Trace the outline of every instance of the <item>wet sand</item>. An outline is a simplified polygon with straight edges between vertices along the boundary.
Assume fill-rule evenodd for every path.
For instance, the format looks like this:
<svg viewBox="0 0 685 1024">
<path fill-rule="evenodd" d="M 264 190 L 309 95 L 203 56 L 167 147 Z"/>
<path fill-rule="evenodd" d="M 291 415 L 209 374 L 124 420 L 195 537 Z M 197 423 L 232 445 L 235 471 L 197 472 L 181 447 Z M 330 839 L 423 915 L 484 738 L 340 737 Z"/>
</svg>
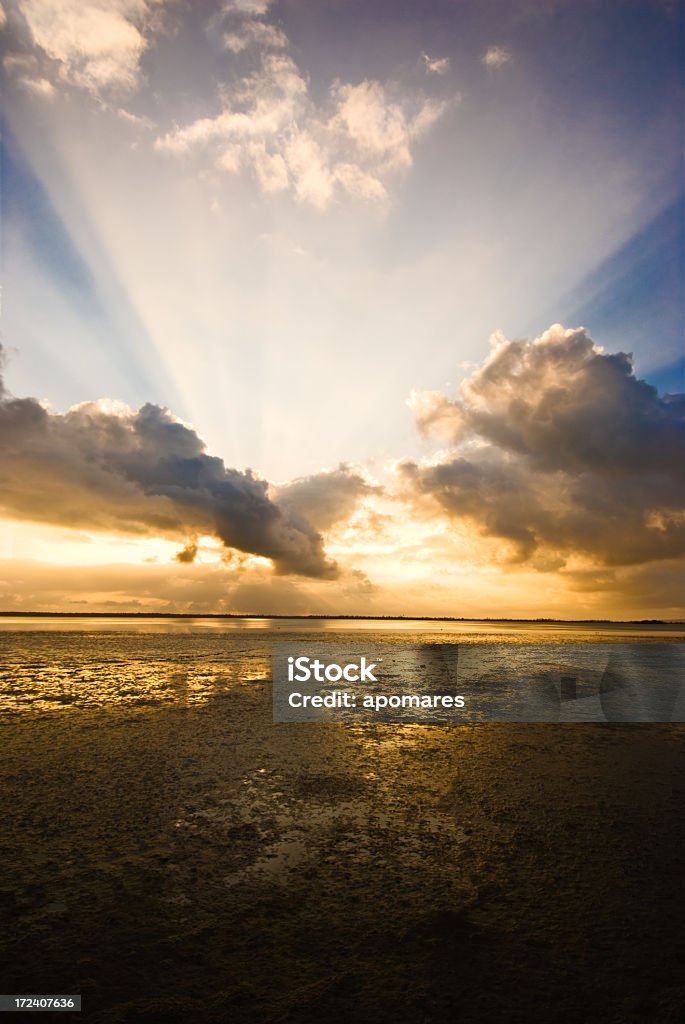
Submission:
<svg viewBox="0 0 685 1024">
<path fill-rule="evenodd" d="M 2 992 L 82 993 L 84 1013 L 62 1016 L 105 1024 L 136 1022 L 423 1022 L 442 1021 L 675 1022 L 685 1019 L 685 985 L 683 981 L 685 728 L 681 726 L 558 725 L 443 727 L 380 725 L 272 725 L 269 686 L 263 683 L 237 688 L 197 706 L 41 712 L 6 717 L 0 728 L 0 771 L 4 789 L 1 844 Z"/>
</svg>

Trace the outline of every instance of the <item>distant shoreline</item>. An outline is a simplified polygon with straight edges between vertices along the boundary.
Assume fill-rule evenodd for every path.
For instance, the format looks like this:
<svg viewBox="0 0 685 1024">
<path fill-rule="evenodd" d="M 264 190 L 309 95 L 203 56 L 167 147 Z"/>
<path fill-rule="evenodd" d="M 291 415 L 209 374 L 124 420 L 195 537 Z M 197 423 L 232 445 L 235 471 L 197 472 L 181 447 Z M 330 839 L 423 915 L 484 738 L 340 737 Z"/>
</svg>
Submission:
<svg viewBox="0 0 685 1024">
<path fill-rule="evenodd" d="M 685 626 L 685 620 L 646 619 L 634 620 L 590 619 L 559 619 L 542 617 L 534 618 L 426 616 L 418 615 L 378 615 L 322 614 L 299 615 L 291 614 L 251 613 L 247 614 L 231 613 L 108 612 L 71 612 L 0 611 L 0 618 L 49 618 L 180 619 L 256 620 L 264 619 L 287 620 L 394 621 L 422 622 L 503 623 L 526 623 L 558 625 L 598 624 L 607 625 L 664 625 Z"/>
</svg>

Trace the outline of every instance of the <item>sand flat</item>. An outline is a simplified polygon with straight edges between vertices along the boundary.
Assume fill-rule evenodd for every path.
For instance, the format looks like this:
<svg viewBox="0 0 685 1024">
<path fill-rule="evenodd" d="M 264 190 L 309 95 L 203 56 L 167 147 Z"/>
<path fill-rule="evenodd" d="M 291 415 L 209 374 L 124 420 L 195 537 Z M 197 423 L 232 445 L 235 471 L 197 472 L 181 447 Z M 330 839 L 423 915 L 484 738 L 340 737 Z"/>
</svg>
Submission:
<svg viewBox="0 0 685 1024">
<path fill-rule="evenodd" d="M 92 1021 L 413 1021 L 554 1019 L 561 1021 L 676 1021 L 685 1016 L 685 991 L 678 976 L 682 960 L 685 727 L 670 725 L 485 725 L 462 727 L 375 725 L 272 725 L 269 684 L 259 680 L 197 704 L 54 710 L 9 716 L 1 726 L 0 766 L 3 783 L 2 877 L 4 991 L 79 992 Z"/>
</svg>

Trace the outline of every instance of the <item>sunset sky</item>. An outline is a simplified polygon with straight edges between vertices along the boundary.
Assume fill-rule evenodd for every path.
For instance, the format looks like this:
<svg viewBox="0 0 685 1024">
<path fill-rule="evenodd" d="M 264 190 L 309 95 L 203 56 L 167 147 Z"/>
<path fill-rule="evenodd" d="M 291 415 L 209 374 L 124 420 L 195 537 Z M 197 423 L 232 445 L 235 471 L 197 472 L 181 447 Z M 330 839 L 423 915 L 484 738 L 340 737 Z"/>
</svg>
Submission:
<svg viewBox="0 0 685 1024">
<path fill-rule="evenodd" d="M 3 291 L 0 414 L 0 610 L 247 612 L 666 618 L 685 616 L 684 202 L 682 193 L 683 7 L 674 0 L 384 0 L 3 0 Z"/>
</svg>

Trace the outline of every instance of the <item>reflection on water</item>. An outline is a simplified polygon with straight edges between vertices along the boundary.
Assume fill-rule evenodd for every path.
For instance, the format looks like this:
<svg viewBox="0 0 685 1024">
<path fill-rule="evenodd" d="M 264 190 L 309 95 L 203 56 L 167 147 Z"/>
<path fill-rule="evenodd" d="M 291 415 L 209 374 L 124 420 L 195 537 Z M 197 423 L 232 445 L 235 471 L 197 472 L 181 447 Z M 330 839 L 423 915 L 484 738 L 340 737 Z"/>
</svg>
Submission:
<svg viewBox="0 0 685 1024">
<path fill-rule="evenodd" d="M 449 636 L 463 642 L 474 642 L 488 638 L 490 642 L 524 642 L 555 643 L 559 642 L 588 643 L 600 639 L 620 638 L 625 643 L 660 637 L 681 640 L 685 638 L 685 623 L 654 623 L 548 622 L 476 620 L 461 621 L 416 619 L 350 619 L 328 618 L 315 619 L 254 617 L 250 618 L 191 617 L 163 618 L 141 616 L 125 617 L 89 616 L 47 617 L 30 615 L 17 617 L 0 615 L 0 633 L 33 631 L 106 633 L 110 632 L 168 634 L 267 632 L 271 633 L 328 634 L 373 633 L 378 637 L 392 635 L 396 642 L 417 643 L 416 635 L 420 634 L 420 642 L 442 642 L 434 637 Z"/>
<path fill-rule="evenodd" d="M 567 644 L 680 642 L 685 638 L 685 630 L 680 625 L 600 625 L 408 621 L 260 619 L 92 619 L 85 618 L 53 619 L 0 617 L 0 711 L 39 710 L 162 705 L 169 703 L 193 705 L 215 698 L 229 697 L 238 687 L 253 686 L 270 678 L 272 643 L 285 632 L 289 642 L 320 642 L 342 644 L 360 643 L 359 633 L 364 632 L 364 643 L 418 644 L 473 643 Z"/>
<path fill-rule="evenodd" d="M 269 671 L 269 646 L 267 641 L 256 645 L 238 637 L 228 640 L 220 635 L 180 635 L 116 632 L 0 632 L 0 711 L 74 707 L 133 706 L 152 706 L 168 702 L 196 704 L 230 692 L 234 687 L 267 679 Z"/>
</svg>

